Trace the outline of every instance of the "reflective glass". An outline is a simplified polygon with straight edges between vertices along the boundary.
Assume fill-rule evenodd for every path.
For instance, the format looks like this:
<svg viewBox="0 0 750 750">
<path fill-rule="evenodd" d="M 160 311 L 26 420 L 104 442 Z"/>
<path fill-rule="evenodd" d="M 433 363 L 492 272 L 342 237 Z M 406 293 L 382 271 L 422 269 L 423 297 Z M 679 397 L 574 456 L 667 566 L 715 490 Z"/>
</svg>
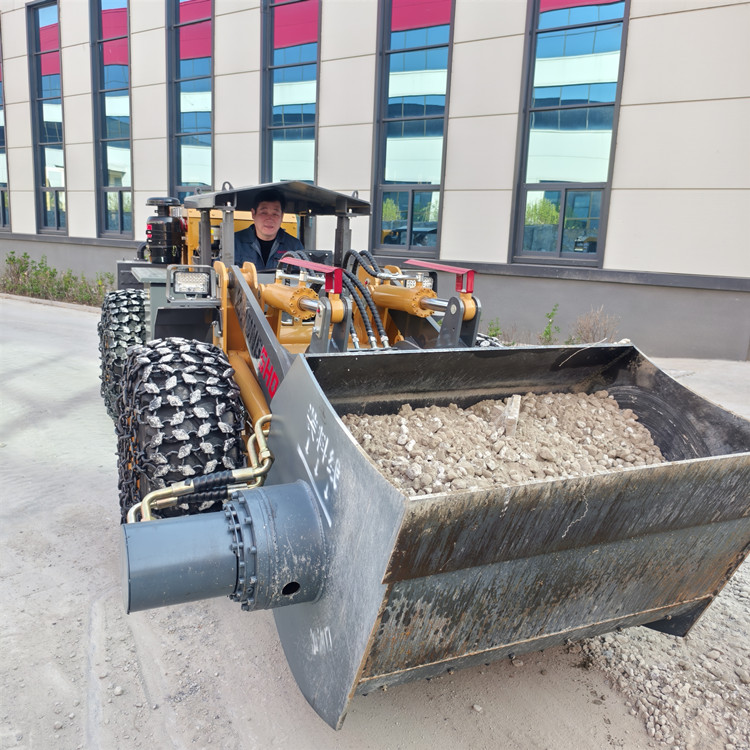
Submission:
<svg viewBox="0 0 750 750">
<path fill-rule="evenodd" d="M 179 78 L 203 76 L 211 75 L 211 56 L 212 52 L 211 39 L 211 21 L 207 21 L 184 26 L 179 28 Z"/>
<path fill-rule="evenodd" d="M 272 145 L 272 181 L 296 180 L 314 182 L 315 148 L 315 128 L 307 128 L 284 128 L 271 131 Z"/>
<path fill-rule="evenodd" d="M 612 133 L 611 128 L 596 129 L 595 120 L 600 114 L 598 108 L 589 110 L 584 109 L 562 110 L 534 113 L 529 138 L 526 177 L 526 183 L 553 182 L 606 182 L 608 175 Z M 556 127 L 549 121 L 558 116 L 562 124 Z M 590 112 L 594 121 L 590 122 L 587 117 Z M 542 124 L 542 119 L 548 121 Z"/>
<path fill-rule="evenodd" d="M 390 73 L 432 70 L 447 70 L 448 54 L 448 47 L 440 47 L 409 52 L 399 52 L 389 55 L 390 67 Z"/>
<path fill-rule="evenodd" d="M 210 131 L 212 126 L 211 99 L 211 78 L 206 78 L 182 82 L 178 86 L 179 104 L 180 108 L 179 117 L 179 133 L 189 133 Z"/>
<path fill-rule="evenodd" d="M 130 140 L 123 141 L 113 141 L 107 142 L 104 151 L 104 157 L 105 185 L 109 186 L 126 187 L 131 187 L 131 169 Z"/>
<path fill-rule="evenodd" d="M 439 184 L 441 179 L 443 142 L 443 119 L 435 120 L 407 120 L 388 123 L 386 130 L 385 183 Z"/>
<path fill-rule="evenodd" d="M 127 88 L 129 80 L 129 69 L 128 65 L 104 65 L 102 82 L 104 89 L 118 89 Z"/>
<path fill-rule="evenodd" d="M 64 163 L 64 152 L 62 147 L 54 147 L 46 146 L 41 150 L 42 160 L 42 170 L 44 177 L 44 187 L 64 187 L 65 182 Z"/>
<path fill-rule="evenodd" d="M 38 27 L 39 27 L 37 42 L 38 44 L 37 50 L 42 51 L 58 48 L 59 44 L 58 35 L 58 11 L 57 4 L 53 3 L 36 9 Z"/>
<path fill-rule="evenodd" d="M 179 180 L 179 185 L 210 186 L 212 183 L 211 146 L 211 135 L 203 135 L 199 136 L 180 137 L 179 156 L 180 161 Z"/>
<path fill-rule="evenodd" d="M 558 8 L 547 10 L 550 4 L 544 0 L 540 0 L 539 6 L 540 10 L 538 25 L 538 29 L 546 29 L 564 26 L 575 25 L 623 18 L 625 2 L 621 1 L 603 4 L 598 3 L 582 4 L 571 2 L 568 8 Z M 558 7 L 561 3 L 555 3 Z"/>
<path fill-rule="evenodd" d="M 392 97 L 388 99 L 387 112 L 387 118 L 393 118 L 436 116 L 443 116 L 445 109 L 445 96 L 405 96 L 403 97 Z"/>
<path fill-rule="evenodd" d="M 620 19 L 624 17 L 625 2 L 621 1 L 600 5 L 598 6 L 599 12 L 599 21 Z"/>
<path fill-rule="evenodd" d="M 437 230 L 440 200 L 440 191 L 420 192 L 414 191 L 412 214 L 412 222 L 411 245 L 433 247 L 437 245 Z"/>
<path fill-rule="evenodd" d="M 290 65 L 295 65 L 317 61 L 317 43 L 311 43 L 294 45 L 290 47 L 274 50 L 273 55 L 273 66 Z"/>
<path fill-rule="evenodd" d="M 582 24 L 595 22 L 599 20 L 598 8 L 594 5 L 574 7 L 569 9 L 568 25 Z"/>
<path fill-rule="evenodd" d="M 127 39 L 119 39 L 113 41 L 101 43 L 100 48 L 103 67 L 103 88 L 107 89 L 118 88 L 126 88 L 129 83 L 128 52 Z"/>
<path fill-rule="evenodd" d="M 533 252 L 556 253 L 558 230 L 559 226 L 561 191 L 528 191 L 526 199 L 523 241 L 523 252 Z"/>
<path fill-rule="evenodd" d="M 441 24 L 438 25 L 399 31 L 392 31 L 390 39 L 390 49 L 394 50 L 437 45 L 448 45 L 450 36 L 450 24 Z"/>
<path fill-rule="evenodd" d="M 62 117 L 62 110 L 61 99 L 53 100 L 41 101 L 39 106 L 40 112 L 40 141 L 43 143 L 62 143 L 63 136 Z"/>
<path fill-rule="evenodd" d="M 7 189 L 0 192 L 0 223 L 5 227 L 9 226 L 9 201 Z"/>
<path fill-rule="evenodd" d="M 179 23 L 184 23 L 195 20 L 207 18 L 211 18 L 211 0 L 179 0 Z"/>
<path fill-rule="evenodd" d="M 596 253 L 597 247 L 601 200 L 601 191 L 584 191 L 572 190 L 567 192 L 565 210 L 562 245 L 562 252 Z"/>
<path fill-rule="evenodd" d="M 567 57 L 573 57 L 617 51 L 621 48 L 622 23 L 615 23 L 579 28 L 566 29 L 538 34 L 537 42 L 536 59 Z"/>
<path fill-rule="evenodd" d="M 63 191 L 56 191 L 57 200 L 58 216 L 59 228 L 65 228 L 67 224 L 66 199 L 66 193 Z"/>
<path fill-rule="evenodd" d="M 105 229 L 109 231 L 120 231 L 120 209 L 119 192 L 106 192 L 106 199 L 105 224 Z"/>
<path fill-rule="evenodd" d="M 132 220 L 133 215 L 132 204 L 132 192 L 121 192 L 122 200 L 122 230 L 125 232 L 131 232 L 133 227 Z"/>
<path fill-rule="evenodd" d="M 127 92 L 123 93 L 108 93 L 104 95 L 104 113 L 105 119 L 104 138 L 130 138 L 130 132 L 129 98 Z"/>
<path fill-rule="evenodd" d="M 287 49 L 303 45 L 309 45 L 318 42 L 319 11 L 320 7 L 319 0 L 300 0 L 296 2 L 278 3 L 272 8 L 273 46 L 275 50 Z M 309 50 L 303 53 L 308 55 L 308 59 L 316 59 L 318 53 L 313 57 L 309 56 Z"/>
<path fill-rule="evenodd" d="M 53 52 L 40 55 L 40 74 L 39 84 L 42 97 L 59 97 L 61 92 L 60 77 L 59 52 Z"/>
<path fill-rule="evenodd" d="M 99 4 L 101 11 L 100 17 L 102 38 L 107 39 L 126 36 L 128 31 L 127 16 L 127 12 L 128 4 L 127 0 L 99 0 Z"/>
<path fill-rule="evenodd" d="M 616 97 L 617 85 L 614 81 L 610 83 L 598 83 L 590 85 L 589 102 L 592 103 L 598 103 L 596 102 L 607 103 L 614 102 Z"/>
<path fill-rule="evenodd" d="M 275 126 L 300 126 L 305 124 L 314 125 L 315 119 L 315 103 L 307 104 L 290 104 L 272 107 L 272 124 Z"/>
<path fill-rule="evenodd" d="M 317 64 L 309 64 L 275 69 L 273 72 L 273 82 L 274 84 L 316 81 Z"/>
<path fill-rule="evenodd" d="M 60 191 L 48 190 L 43 192 L 43 205 L 42 226 L 57 229 L 66 227 L 66 212 L 65 191 Z"/>
<path fill-rule="evenodd" d="M 44 191 L 43 193 L 44 207 L 42 219 L 42 224 L 44 227 L 57 228 L 57 208 L 56 195 L 55 191 Z"/>
<path fill-rule="evenodd" d="M 4 149 L 0 151 L 0 187 L 8 188 L 7 156 Z"/>
<path fill-rule="evenodd" d="M 383 193 L 381 207 L 381 244 L 388 245 L 407 245 L 407 228 L 409 193 L 405 191 L 391 191 Z"/>
</svg>

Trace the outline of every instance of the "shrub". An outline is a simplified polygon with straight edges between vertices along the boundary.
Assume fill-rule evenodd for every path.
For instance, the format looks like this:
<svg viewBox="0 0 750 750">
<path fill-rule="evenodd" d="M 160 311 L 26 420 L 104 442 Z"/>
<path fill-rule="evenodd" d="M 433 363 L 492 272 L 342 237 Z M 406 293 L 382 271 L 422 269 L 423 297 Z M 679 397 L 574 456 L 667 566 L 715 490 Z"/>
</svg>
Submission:
<svg viewBox="0 0 750 750">
<path fill-rule="evenodd" d="M 596 310 L 592 308 L 589 312 L 578 317 L 575 323 L 570 337 L 566 343 L 577 344 L 608 342 L 614 342 L 620 320 L 618 317 L 606 314 L 602 305 Z"/>
<path fill-rule="evenodd" d="M 49 266 L 45 255 L 38 262 L 31 259 L 27 253 L 19 256 L 12 250 L 6 258 L 4 271 L 0 279 L 0 291 L 12 294 L 37 298 L 61 301 L 92 306 L 100 306 L 107 292 L 114 288 L 115 281 L 113 273 L 97 273 L 94 280 L 87 279 L 83 274 L 77 276 L 69 269 L 61 274 L 58 270 Z"/>
</svg>

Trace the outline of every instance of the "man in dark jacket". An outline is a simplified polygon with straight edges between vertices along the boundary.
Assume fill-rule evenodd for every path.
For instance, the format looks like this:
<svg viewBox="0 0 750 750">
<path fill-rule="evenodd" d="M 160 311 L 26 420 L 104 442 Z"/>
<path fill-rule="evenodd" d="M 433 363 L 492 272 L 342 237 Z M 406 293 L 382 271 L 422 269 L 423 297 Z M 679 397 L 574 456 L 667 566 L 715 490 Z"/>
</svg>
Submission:
<svg viewBox="0 0 750 750">
<path fill-rule="evenodd" d="M 274 188 L 259 192 L 255 197 L 251 213 L 254 224 L 235 234 L 235 263 L 240 266 L 245 262 L 254 263 L 258 271 L 275 270 L 279 260 L 288 252 L 303 250 L 303 246 L 298 239 L 285 232 L 281 227 L 285 205 L 284 194 Z"/>
</svg>

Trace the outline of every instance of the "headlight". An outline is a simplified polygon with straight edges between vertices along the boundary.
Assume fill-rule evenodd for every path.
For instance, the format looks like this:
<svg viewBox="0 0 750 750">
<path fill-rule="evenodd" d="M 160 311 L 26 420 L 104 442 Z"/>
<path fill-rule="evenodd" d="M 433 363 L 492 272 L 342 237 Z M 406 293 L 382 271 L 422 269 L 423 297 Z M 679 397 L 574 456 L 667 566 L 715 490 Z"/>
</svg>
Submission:
<svg viewBox="0 0 750 750">
<path fill-rule="evenodd" d="M 196 294 L 208 295 L 210 290 L 210 276 L 208 273 L 195 271 L 175 271 L 173 279 L 173 289 L 175 293 Z"/>
</svg>

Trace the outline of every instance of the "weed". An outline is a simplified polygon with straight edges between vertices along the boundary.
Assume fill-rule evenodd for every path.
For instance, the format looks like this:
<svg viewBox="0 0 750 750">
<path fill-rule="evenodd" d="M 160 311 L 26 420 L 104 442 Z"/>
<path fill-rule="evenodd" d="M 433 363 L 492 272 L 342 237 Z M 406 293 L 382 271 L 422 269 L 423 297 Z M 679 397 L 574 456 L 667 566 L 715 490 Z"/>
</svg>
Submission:
<svg viewBox="0 0 750 750">
<path fill-rule="evenodd" d="M 61 274 L 58 270 L 48 265 L 46 255 L 39 262 L 32 260 L 26 252 L 19 256 L 12 250 L 6 258 L 4 271 L 0 279 L 0 291 L 17 295 L 68 302 L 92 306 L 100 306 L 107 292 L 114 288 L 115 281 L 113 273 L 97 273 L 94 280 L 87 279 L 83 274 L 77 276 L 69 269 Z"/>
<path fill-rule="evenodd" d="M 605 314 L 603 305 L 596 310 L 592 308 L 589 312 L 578 317 L 574 325 L 570 336 L 566 343 L 573 344 L 597 343 L 606 341 L 614 342 L 620 320 L 618 317 Z"/>
<path fill-rule="evenodd" d="M 500 326 L 499 318 L 493 318 L 488 324 L 487 335 L 496 338 L 500 338 L 503 336 L 503 332 Z"/>
<path fill-rule="evenodd" d="M 556 303 L 550 312 L 544 314 L 548 322 L 547 323 L 543 331 L 539 336 L 539 343 L 547 345 L 554 344 L 557 340 L 555 335 L 560 333 L 559 327 L 554 325 L 554 321 L 558 310 L 559 305 Z"/>
</svg>

